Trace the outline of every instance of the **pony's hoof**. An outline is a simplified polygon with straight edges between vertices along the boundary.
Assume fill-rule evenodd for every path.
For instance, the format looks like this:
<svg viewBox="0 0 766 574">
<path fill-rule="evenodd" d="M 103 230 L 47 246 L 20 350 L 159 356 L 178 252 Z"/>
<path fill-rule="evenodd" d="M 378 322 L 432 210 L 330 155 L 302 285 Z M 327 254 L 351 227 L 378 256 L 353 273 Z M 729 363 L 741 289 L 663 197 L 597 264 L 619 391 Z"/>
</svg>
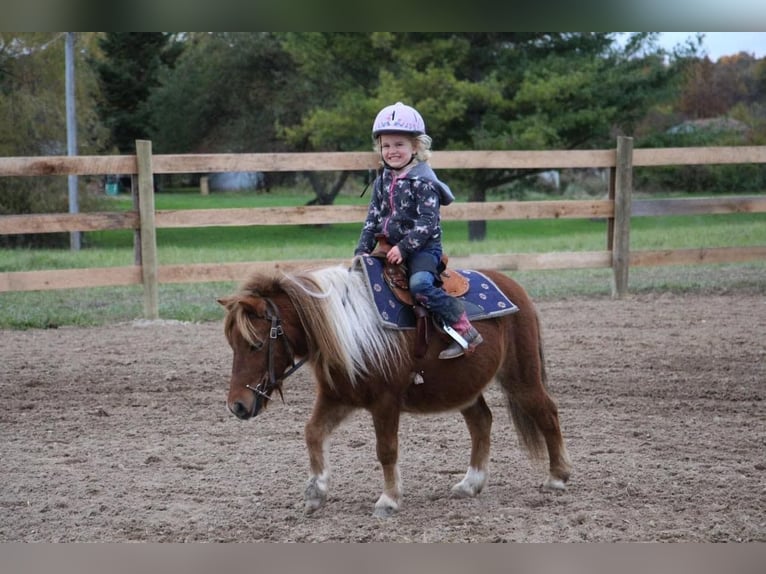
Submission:
<svg viewBox="0 0 766 574">
<path fill-rule="evenodd" d="M 451 490 L 451 495 L 455 498 L 472 498 L 478 495 L 479 493 L 477 490 L 461 482 L 453 486 Z"/>
<path fill-rule="evenodd" d="M 320 500 L 314 499 L 310 500 L 306 499 L 304 506 L 304 514 L 308 515 L 312 514 L 324 506 L 325 502 L 325 499 Z"/>
<path fill-rule="evenodd" d="M 543 485 L 542 484 L 542 489 L 548 491 L 566 491 L 566 485 L 564 481 L 559 478 L 549 477 Z"/>
<path fill-rule="evenodd" d="M 376 506 L 372 515 L 377 518 L 390 518 L 398 512 L 397 508 L 390 506 L 384 506 L 380 507 Z"/>
<path fill-rule="evenodd" d="M 373 516 L 379 518 L 388 518 L 397 513 L 399 509 L 399 504 L 383 493 L 376 503 Z"/>
</svg>

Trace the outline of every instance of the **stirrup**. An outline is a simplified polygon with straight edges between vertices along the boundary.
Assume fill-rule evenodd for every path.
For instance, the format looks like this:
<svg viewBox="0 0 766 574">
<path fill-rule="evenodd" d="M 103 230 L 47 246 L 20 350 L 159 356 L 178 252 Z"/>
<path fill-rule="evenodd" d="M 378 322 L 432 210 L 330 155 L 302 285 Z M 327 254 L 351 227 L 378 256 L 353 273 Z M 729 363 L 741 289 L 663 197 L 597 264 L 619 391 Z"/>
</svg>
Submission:
<svg viewBox="0 0 766 574">
<path fill-rule="evenodd" d="M 445 323 L 442 325 L 442 329 L 451 337 L 452 337 L 457 344 L 464 350 L 468 348 L 469 344 L 464 337 L 459 334 L 455 329 Z"/>
<path fill-rule="evenodd" d="M 472 352 L 477 346 L 483 342 L 483 337 L 474 327 L 467 333 L 474 336 L 470 337 L 470 342 L 468 341 L 458 334 L 461 339 L 466 342 L 466 347 L 463 347 L 457 340 L 451 342 L 449 346 L 440 352 L 439 359 L 450 359 L 459 357 Z"/>
</svg>

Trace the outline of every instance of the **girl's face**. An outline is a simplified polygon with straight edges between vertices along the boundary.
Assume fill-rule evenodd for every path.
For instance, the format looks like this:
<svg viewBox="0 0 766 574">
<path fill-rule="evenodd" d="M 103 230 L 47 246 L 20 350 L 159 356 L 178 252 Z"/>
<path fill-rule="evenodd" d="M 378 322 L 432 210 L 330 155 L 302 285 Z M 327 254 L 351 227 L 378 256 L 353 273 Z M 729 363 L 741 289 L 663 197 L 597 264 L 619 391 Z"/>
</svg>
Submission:
<svg viewBox="0 0 766 574">
<path fill-rule="evenodd" d="M 380 137 L 380 147 L 383 160 L 392 168 L 396 170 L 400 169 L 409 164 L 413 157 L 415 150 L 412 138 L 406 135 L 394 134 L 382 134 Z"/>
</svg>

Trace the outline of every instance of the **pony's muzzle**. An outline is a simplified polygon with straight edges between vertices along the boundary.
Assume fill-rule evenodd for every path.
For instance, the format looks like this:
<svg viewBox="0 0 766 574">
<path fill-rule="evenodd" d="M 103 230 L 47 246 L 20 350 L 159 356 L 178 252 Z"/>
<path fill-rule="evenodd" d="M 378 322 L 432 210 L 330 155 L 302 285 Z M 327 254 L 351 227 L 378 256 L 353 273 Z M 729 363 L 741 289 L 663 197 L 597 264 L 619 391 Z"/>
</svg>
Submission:
<svg viewBox="0 0 766 574">
<path fill-rule="evenodd" d="M 238 419 L 244 420 L 249 419 L 253 414 L 252 409 L 250 408 L 241 401 L 238 400 L 228 404 L 228 407 L 231 413 L 235 415 Z"/>
</svg>

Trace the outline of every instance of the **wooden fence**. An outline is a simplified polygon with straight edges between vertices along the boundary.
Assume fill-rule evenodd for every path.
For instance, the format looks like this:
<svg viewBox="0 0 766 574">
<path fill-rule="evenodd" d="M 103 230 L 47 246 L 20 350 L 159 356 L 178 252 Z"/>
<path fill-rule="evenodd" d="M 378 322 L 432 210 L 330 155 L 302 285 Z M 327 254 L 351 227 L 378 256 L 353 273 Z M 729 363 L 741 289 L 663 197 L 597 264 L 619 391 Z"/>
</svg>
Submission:
<svg viewBox="0 0 766 574">
<path fill-rule="evenodd" d="M 339 223 L 362 222 L 366 214 L 365 206 L 319 206 L 160 211 L 154 209 L 153 174 L 253 171 L 358 171 L 376 168 L 377 156 L 370 152 L 251 154 L 152 155 L 151 141 L 136 141 L 136 156 L 57 156 L 0 158 L 0 176 L 32 176 L 130 174 L 135 175 L 134 204 L 137 208 L 130 212 L 12 215 L 0 216 L 0 234 L 49 233 L 120 229 L 136 230 L 136 265 L 128 267 L 29 271 L 0 273 L 0 292 L 60 289 L 142 284 L 144 288 L 144 311 L 146 318 L 158 318 L 158 283 L 240 281 L 253 271 L 293 270 L 303 266 L 348 263 L 343 260 L 302 260 L 275 262 L 213 263 L 182 265 L 160 265 L 157 257 L 156 228 Z M 741 262 L 766 259 L 766 246 L 648 251 L 630 251 L 630 221 L 632 216 L 749 212 L 766 212 L 766 196 L 639 200 L 632 200 L 633 167 L 641 166 L 766 163 L 766 146 L 633 149 L 631 138 L 619 137 L 616 149 L 561 151 L 442 151 L 434 153 L 431 163 L 435 169 L 526 169 L 607 168 L 610 174 L 608 199 L 596 200 L 474 202 L 456 203 L 442 209 L 443 220 L 475 220 L 565 218 L 606 218 L 605 250 L 592 252 L 478 254 L 450 259 L 454 267 L 512 270 L 596 268 L 610 267 L 613 271 L 612 294 L 618 298 L 627 293 L 629 267 L 705 263 Z"/>
</svg>

